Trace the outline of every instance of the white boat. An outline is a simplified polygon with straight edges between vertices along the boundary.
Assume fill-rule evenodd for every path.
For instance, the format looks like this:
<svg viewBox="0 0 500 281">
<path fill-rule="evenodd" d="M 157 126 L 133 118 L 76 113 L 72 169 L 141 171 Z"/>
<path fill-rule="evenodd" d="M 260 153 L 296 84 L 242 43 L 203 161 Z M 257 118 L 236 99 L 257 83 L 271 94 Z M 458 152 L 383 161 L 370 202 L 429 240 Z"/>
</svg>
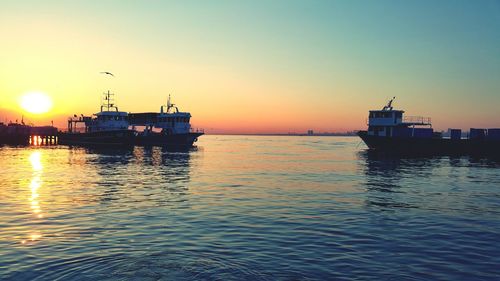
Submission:
<svg viewBox="0 0 500 281">
<path fill-rule="evenodd" d="M 171 103 L 170 95 L 166 106 L 160 106 L 160 113 L 141 113 L 131 114 L 129 119 L 132 126 L 142 126 L 146 127 L 143 131 L 138 133 L 136 139 L 136 144 L 148 146 L 160 146 L 170 148 L 191 148 L 198 137 L 204 134 L 203 130 L 196 130 L 192 128 L 190 123 L 191 115 L 189 112 L 181 112 L 175 104 Z"/>
<path fill-rule="evenodd" d="M 103 93 L 103 101 L 99 112 L 91 116 L 79 116 L 75 115 L 68 119 L 68 127 L 67 132 L 58 133 L 58 144 L 77 145 L 94 145 L 117 146 L 130 146 L 134 144 L 135 131 L 129 128 L 128 113 L 119 110 L 113 101 L 113 94 L 109 92 Z M 84 124 L 84 127 L 78 127 L 78 124 Z"/>
</svg>

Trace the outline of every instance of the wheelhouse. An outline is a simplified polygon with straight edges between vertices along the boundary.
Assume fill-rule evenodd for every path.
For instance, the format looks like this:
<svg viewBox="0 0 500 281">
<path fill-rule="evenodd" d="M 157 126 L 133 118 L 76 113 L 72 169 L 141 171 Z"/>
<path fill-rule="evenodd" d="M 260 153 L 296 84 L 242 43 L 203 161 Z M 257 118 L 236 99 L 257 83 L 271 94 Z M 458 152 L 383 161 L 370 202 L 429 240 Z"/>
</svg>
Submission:
<svg viewBox="0 0 500 281">
<path fill-rule="evenodd" d="M 392 104 L 395 98 L 395 97 L 389 101 L 387 105 L 380 110 L 373 110 L 369 111 L 368 122 L 368 135 L 377 136 L 390 137 L 425 136 L 432 136 L 432 127 L 430 118 L 415 116 L 404 117 L 404 110 L 397 110 L 393 109 Z"/>
<path fill-rule="evenodd" d="M 118 107 L 114 103 L 113 98 L 113 94 L 109 92 L 103 93 L 103 99 L 100 112 L 97 113 L 91 116 L 82 116 L 78 117 L 75 114 L 74 117 L 68 119 L 68 132 L 77 132 L 83 128 L 77 128 L 77 123 L 84 123 L 85 127 L 84 130 L 86 133 L 93 132 L 108 131 L 123 130 L 127 130 L 129 126 L 128 114 L 127 112 L 119 111 Z"/>
</svg>

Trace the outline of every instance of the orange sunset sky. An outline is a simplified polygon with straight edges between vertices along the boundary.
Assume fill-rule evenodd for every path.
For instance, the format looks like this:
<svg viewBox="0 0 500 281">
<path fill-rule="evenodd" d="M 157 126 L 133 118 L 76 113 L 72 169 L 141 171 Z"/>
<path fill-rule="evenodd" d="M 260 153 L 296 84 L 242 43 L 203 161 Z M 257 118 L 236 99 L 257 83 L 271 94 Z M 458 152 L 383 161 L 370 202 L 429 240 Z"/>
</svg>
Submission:
<svg viewBox="0 0 500 281">
<path fill-rule="evenodd" d="M 99 110 L 101 93 L 109 89 L 116 94 L 116 102 L 121 110 L 131 112 L 157 111 L 170 94 L 181 110 L 191 112 L 193 126 L 204 128 L 209 133 L 272 133 L 303 132 L 309 129 L 325 132 L 366 129 L 367 110 L 381 108 L 391 96 L 397 96 L 395 106 L 405 110 L 410 115 L 422 115 L 432 117 L 435 128 L 500 127 L 500 1 L 490 1 L 63 1 L 1 1 L 0 17 L 0 122 L 22 118 L 38 125 L 50 124 L 52 119 L 57 127 L 65 128 L 67 116 L 75 114 L 92 114 Z M 46 113 L 33 115 L 21 107 L 22 96 L 31 92 L 41 92 L 50 97 L 53 107 Z M 111 71 L 116 77 L 104 76 L 100 71 Z"/>
</svg>

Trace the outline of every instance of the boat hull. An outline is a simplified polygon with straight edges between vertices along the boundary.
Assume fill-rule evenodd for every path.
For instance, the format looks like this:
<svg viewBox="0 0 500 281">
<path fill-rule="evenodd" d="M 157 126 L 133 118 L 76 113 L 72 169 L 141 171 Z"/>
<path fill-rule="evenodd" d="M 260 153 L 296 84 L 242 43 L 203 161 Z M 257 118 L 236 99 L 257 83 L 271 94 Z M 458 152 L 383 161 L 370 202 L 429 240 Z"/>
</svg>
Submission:
<svg viewBox="0 0 500 281">
<path fill-rule="evenodd" d="M 90 146 L 103 146 L 116 147 L 133 146 L 134 144 L 135 132 L 132 130 L 115 130 L 111 131 L 106 131 L 87 133 L 58 133 L 58 144 L 67 145 Z"/>
<path fill-rule="evenodd" d="M 394 137 L 374 136 L 368 135 L 366 131 L 361 131 L 357 134 L 371 150 L 402 154 L 423 155 L 475 155 L 496 156 L 500 155 L 500 140 L 476 139 L 456 139 L 434 138 L 420 138 L 410 137 L 402 138 Z"/>
<path fill-rule="evenodd" d="M 189 133 L 181 134 L 167 135 L 160 133 L 150 133 L 146 134 L 139 134 L 136 136 L 135 143 L 136 145 L 145 146 L 159 146 L 169 148 L 178 149 L 191 148 L 196 141 L 199 136 L 203 135 L 203 133 Z"/>
</svg>

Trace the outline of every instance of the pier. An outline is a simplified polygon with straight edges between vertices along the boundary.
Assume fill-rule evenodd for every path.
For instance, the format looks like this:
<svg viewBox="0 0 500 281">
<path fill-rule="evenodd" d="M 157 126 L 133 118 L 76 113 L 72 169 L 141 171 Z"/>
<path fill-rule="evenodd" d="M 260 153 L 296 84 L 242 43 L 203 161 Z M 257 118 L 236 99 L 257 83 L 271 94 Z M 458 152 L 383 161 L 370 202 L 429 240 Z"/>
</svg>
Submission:
<svg viewBox="0 0 500 281">
<path fill-rule="evenodd" d="M 34 145 L 40 146 L 41 145 L 45 146 L 46 145 L 56 145 L 57 143 L 57 136 L 58 132 L 56 127 L 50 126 L 32 126 L 34 127 L 30 127 L 30 129 L 29 144 Z"/>
<path fill-rule="evenodd" d="M 31 126 L 22 124 L 14 123 L 10 123 L 6 125 L 0 123 L 0 144 L 19 145 L 56 145 L 58 132 L 57 128 L 52 126 Z"/>
</svg>

